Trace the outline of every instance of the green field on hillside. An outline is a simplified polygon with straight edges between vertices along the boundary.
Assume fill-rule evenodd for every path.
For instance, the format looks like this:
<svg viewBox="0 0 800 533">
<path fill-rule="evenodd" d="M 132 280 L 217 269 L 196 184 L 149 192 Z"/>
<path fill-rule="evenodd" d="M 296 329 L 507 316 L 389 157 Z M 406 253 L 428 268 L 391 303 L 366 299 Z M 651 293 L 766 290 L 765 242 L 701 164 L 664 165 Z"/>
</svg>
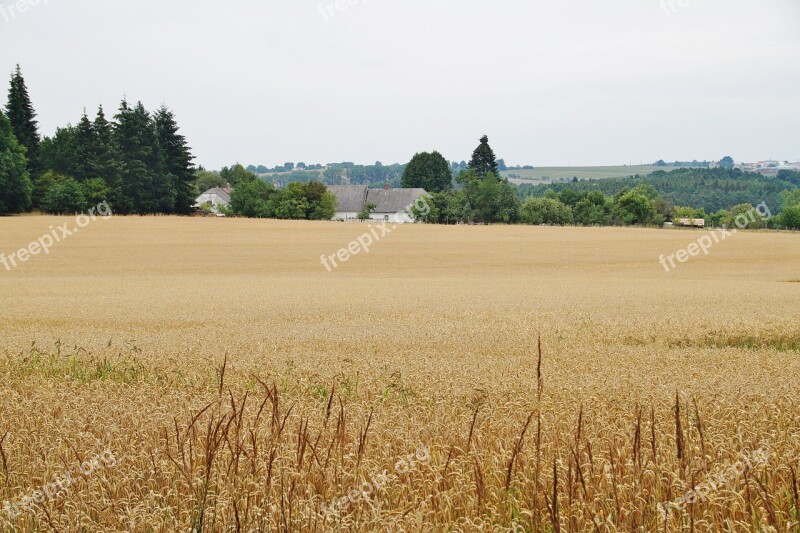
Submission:
<svg viewBox="0 0 800 533">
<path fill-rule="evenodd" d="M 632 176 L 637 174 L 644 175 L 660 170 L 673 170 L 675 167 L 660 167 L 652 165 L 640 165 L 626 166 L 569 167 L 539 167 L 534 169 L 510 170 L 502 172 L 503 176 L 507 177 L 514 183 L 547 182 L 570 180 L 576 177 L 580 179 L 592 179 L 615 178 Z"/>
</svg>

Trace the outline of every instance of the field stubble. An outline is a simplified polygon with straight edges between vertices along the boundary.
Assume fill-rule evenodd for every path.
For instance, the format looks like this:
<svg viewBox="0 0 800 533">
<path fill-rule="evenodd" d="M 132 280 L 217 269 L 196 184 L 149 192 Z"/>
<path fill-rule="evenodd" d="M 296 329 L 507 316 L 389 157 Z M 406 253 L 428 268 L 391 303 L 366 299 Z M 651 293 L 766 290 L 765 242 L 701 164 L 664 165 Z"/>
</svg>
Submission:
<svg viewBox="0 0 800 533">
<path fill-rule="evenodd" d="M 113 218 L 11 272 L 0 271 L 0 501 L 16 502 L 106 448 L 117 462 L 13 521 L 17 530 L 220 531 L 791 531 L 798 519 L 800 321 L 799 235 L 748 232 L 667 274 L 656 258 L 695 239 L 691 232 L 628 229 L 405 226 L 330 274 L 320 265 L 319 256 L 346 244 L 363 231 L 362 225 L 169 218 Z M 658 508 L 757 449 L 768 450 L 768 464 L 709 493 L 706 500 L 671 512 L 666 524 Z M 22 247 L 57 219 L 26 217 L 0 220 L 0 251 Z M 395 474 L 381 490 L 342 502 L 351 491 L 383 470 Z M 422 447 L 431 459 L 396 473 L 397 462 Z M 325 516 L 321 504 L 343 502 L 338 512 Z"/>
</svg>

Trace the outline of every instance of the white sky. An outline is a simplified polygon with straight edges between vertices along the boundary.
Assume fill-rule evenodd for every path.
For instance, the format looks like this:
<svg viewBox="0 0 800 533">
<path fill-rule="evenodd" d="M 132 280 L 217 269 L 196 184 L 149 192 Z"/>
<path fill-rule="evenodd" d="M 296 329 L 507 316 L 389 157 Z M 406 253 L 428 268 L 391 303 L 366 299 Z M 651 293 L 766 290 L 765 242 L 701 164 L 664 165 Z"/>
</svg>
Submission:
<svg viewBox="0 0 800 533">
<path fill-rule="evenodd" d="M 326 12 L 318 0 L 45 0 L 21 13 L 8 13 L 12 0 L 0 0 L 0 77 L 10 75 L 16 62 L 21 63 L 44 135 L 51 134 L 57 126 L 76 122 L 85 106 L 92 116 L 101 102 L 112 115 L 124 94 L 152 109 L 165 102 L 176 114 L 199 162 L 212 169 L 236 162 L 274 165 L 285 162 L 406 162 L 416 151 L 439 150 L 450 160 L 468 159 L 480 136 L 487 133 L 496 152 L 510 164 L 559 165 L 593 165 L 718 158 L 730 153 L 736 160 L 800 159 L 800 0 L 344 0 L 345 9 Z"/>
</svg>

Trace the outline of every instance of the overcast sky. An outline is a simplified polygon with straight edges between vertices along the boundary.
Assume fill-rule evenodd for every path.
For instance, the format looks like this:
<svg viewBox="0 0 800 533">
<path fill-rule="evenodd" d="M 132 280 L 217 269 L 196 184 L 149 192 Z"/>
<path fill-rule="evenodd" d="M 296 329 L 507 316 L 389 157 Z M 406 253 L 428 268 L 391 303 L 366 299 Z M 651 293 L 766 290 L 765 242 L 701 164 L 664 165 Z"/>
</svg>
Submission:
<svg viewBox="0 0 800 533">
<path fill-rule="evenodd" d="M 739 161 L 800 158 L 800 0 L 341 0 L 339 10 L 331 0 L 48 0 L 11 13 L 12 0 L 0 0 L 0 74 L 7 77 L 20 62 L 45 136 L 79 118 L 84 106 L 93 115 L 99 103 L 115 112 L 123 95 L 152 109 L 164 103 L 174 110 L 200 164 L 214 169 L 234 162 L 274 165 L 285 162 L 407 162 L 416 151 L 440 150 L 449 160 L 467 160 L 482 134 L 488 134 L 495 151 L 509 163 L 548 166 L 621 164 L 670 160 L 712 159 L 729 154 Z"/>
</svg>

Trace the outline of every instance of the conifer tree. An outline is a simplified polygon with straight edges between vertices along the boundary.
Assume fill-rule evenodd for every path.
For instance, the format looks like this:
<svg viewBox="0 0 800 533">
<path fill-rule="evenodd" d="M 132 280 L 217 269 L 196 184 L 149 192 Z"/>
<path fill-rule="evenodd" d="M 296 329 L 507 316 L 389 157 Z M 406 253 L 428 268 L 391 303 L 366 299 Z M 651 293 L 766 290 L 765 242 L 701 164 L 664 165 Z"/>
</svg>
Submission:
<svg viewBox="0 0 800 533">
<path fill-rule="evenodd" d="M 495 155 L 489 144 L 488 136 L 484 135 L 480 140 L 480 144 L 476 149 L 469 164 L 469 168 L 473 170 L 478 176 L 483 177 L 490 173 L 499 177 L 498 166 Z"/>
<path fill-rule="evenodd" d="M 171 212 L 174 206 L 175 192 L 171 181 L 165 173 L 160 149 L 153 121 L 141 102 L 132 109 L 124 99 L 116 116 L 115 138 L 121 154 L 122 168 L 121 190 L 123 195 L 130 201 L 131 212 L 142 214 Z"/>
<path fill-rule="evenodd" d="M 12 75 L 8 97 L 7 111 L 12 130 L 19 144 L 25 147 L 29 173 L 34 179 L 41 170 L 39 163 L 38 154 L 40 139 L 36 117 L 20 67 L 18 64 L 15 71 Z"/>
<path fill-rule="evenodd" d="M 148 145 L 142 134 L 143 126 L 126 100 L 123 100 L 117 115 L 115 116 L 114 135 L 116 143 L 120 150 L 122 167 L 121 178 L 121 195 L 127 199 L 128 207 L 123 213 L 147 213 L 147 202 L 152 188 L 153 176 L 145 161 L 150 155 L 152 148 Z"/>
<path fill-rule="evenodd" d="M 159 141 L 155 121 L 151 115 L 139 101 L 134 109 L 135 123 L 140 129 L 140 134 L 146 149 L 144 153 L 144 162 L 152 177 L 152 185 L 143 207 L 147 213 L 172 213 L 175 205 L 176 193 L 172 177 L 167 173 L 164 161 L 164 156 Z"/>
<path fill-rule="evenodd" d="M 194 183 L 196 179 L 192 162 L 193 158 L 191 150 L 184 136 L 178 133 L 179 128 L 172 112 L 163 105 L 156 113 L 154 118 L 160 148 L 162 153 L 165 172 L 171 180 L 175 196 L 174 205 L 174 212 L 178 214 L 190 214 L 195 201 L 195 192 Z"/>
<path fill-rule="evenodd" d="M 76 128 L 74 160 L 72 176 L 79 182 L 86 181 L 94 177 L 92 170 L 92 162 L 94 158 L 95 146 L 95 136 L 92 125 L 84 109 L 84 112 Z"/>
<path fill-rule="evenodd" d="M 114 130 L 112 124 L 107 121 L 102 105 L 100 106 L 92 126 L 94 134 L 94 151 L 91 163 L 91 170 L 94 175 L 104 180 L 109 190 L 109 196 L 108 201 L 115 213 L 131 213 L 132 207 L 127 198 L 123 195 L 122 186 L 122 165 L 121 156 L 114 138 Z"/>
</svg>

